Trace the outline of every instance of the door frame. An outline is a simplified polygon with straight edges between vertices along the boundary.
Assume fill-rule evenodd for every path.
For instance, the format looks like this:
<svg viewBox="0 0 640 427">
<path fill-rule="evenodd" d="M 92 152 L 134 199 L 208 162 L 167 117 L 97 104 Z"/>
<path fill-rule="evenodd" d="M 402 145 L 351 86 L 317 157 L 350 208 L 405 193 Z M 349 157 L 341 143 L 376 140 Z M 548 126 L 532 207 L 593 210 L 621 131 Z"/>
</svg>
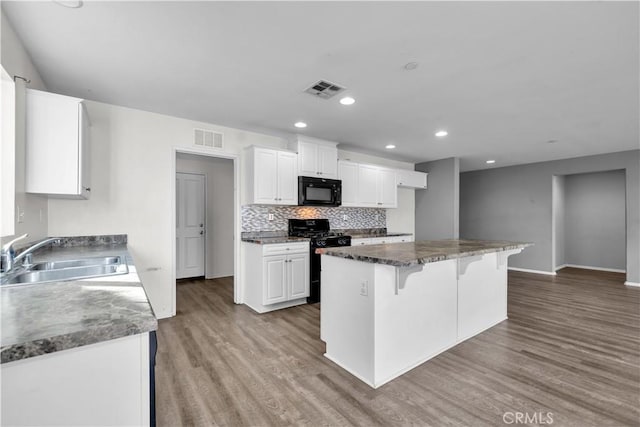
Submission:
<svg viewBox="0 0 640 427">
<path fill-rule="evenodd" d="M 207 232 L 208 228 L 207 219 L 208 190 L 207 186 L 208 178 L 206 173 L 186 172 L 176 172 L 176 178 L 178 173 L 185 175 L 197 175 L 203 177 L 203 220 L 205 235 L 202 243 L 203 247 L 202 249 L 203 255 L 203 275 L 206 279 L 207 267 L 206 259 L 207 255 Z M 176 198 L 177 196 L 177 189 L 176 191 Z M 177 209 L 177 202 L 176 207 Z M 175 259 L 174 264 L 175 266 Z M 174 240 L 175 243 L 175 237 Z M 177 267 L 176 270 L 177 273 Z"/>
<path fill-rule="evenodd" d="M 241 229 L 240 212 L 241 214 L 239 189 L 240 181 L 240 162 L 239 155 L 225 152 L 213 152 L 203 149 L 187 147 L 180 147 L 174 146 L 171 152 L 170 173 L 170 183 L 169 187 L 171 204 L 171 229 L 170 233 L 171 237 L 171 255 L 172 259 L 171 266 L 172 287 L 171 294 L 171 310 L 172 316 L 176 316 L 176 181 L 175 183 L 177 153 L 191 154 L 207 157 L 233 160 L 234 173 L 234 201 L 233 205 L 234 211 L 234 295 L 234 303 L 239 304 L 243 303 L 242 281 L 240 263 L 240 245 Z"/>
</svg>

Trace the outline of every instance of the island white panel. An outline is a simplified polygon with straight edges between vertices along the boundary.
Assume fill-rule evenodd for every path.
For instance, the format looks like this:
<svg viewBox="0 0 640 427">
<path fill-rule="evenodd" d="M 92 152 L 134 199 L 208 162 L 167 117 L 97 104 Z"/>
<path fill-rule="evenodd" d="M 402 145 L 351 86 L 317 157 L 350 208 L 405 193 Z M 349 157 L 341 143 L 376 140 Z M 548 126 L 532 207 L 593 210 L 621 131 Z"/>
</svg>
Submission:
<svg viewBox="0 0 640 427">
<path fill-rule="evenodd" d="M 327 343 L 325 356 L 370 385 L 374 374 L 374 284 L 375 264 L 359 262 L 341 258 L 322 256 L 322 267 L 321 339 Z"/>
<path fill-rule="evenodd" d="M 400 283 L 397 295 L 395 289 L 396 267 L 376 263 L 375 310 L 375 373 L 373 386 L 377 387 L 418 365 L 456 344 L 456 311 L 457 299 L 456 270 L 457 264 L 456 259 L 423 265 L 421 269 L 408 275 L 404 283 Z"/>
</svg>

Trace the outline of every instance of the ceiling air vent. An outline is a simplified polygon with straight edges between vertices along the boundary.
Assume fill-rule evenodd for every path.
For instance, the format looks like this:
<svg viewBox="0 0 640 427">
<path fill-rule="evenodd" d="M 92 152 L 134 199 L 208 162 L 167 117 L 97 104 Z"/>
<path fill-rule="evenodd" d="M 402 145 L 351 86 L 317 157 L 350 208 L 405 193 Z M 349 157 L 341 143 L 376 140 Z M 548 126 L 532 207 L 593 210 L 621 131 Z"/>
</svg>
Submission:
<svg viewBox="0 0 640 427">
<path fill-rule="evenodd" d="M 341 92 L 347 88 L 325 80 L 320 80 L 304 91 L 305 92 L 320 98 L 324 99 L 328 99 Z"/>
<path fill-rule="evenodd" d="M 210 148 L 223 149 L 223 134 L 218 132 L 200 129 L 194 129 L 194 145 L 205 148 Z"/>
</svg>

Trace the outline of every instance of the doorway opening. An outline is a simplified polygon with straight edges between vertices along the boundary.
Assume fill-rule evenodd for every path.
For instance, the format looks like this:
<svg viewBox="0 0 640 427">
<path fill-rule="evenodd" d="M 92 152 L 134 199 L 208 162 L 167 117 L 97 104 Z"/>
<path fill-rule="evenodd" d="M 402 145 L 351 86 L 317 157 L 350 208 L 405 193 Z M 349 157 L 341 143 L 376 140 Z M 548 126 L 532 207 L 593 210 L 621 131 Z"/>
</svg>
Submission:
<svg viewBox="0 0 640 427">
<path fill-rule="evenodd" d="M 176 312 L 176 280 L 198 278 L 211 279 L 226 278 L 234 281 L 234 302 L 239 302 L 238 270 L 239 236 L 239 200 L 237 192 L 238 173 L 237 156 L 221 153 L 209 153 L 188 149 L 175 149 L 174 169 L 173 210 L 175 217 L 173 233 L 174 284 L 172 294 L 172 302 L 173 316 Z"/>
<path fill-rule="evenodd" d="M 554 272 L 567 267 L 625 273 L 626 269 L 626 179 L 625 170 L 612 170 L 610 171 L 553 176 L 553 193 L 552 250 Z"/>
</svg>

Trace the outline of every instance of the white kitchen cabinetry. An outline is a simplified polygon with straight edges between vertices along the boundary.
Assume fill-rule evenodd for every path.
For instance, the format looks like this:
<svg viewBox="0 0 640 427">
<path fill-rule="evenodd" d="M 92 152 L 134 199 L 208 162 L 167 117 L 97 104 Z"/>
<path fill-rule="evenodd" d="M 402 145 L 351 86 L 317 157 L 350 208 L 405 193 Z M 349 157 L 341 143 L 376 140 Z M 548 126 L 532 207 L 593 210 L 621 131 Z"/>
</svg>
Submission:
<svg viewBox="0 0 640 427">
<path fill-rule="evenodd" d="M 420 189 L 427 189 L 427 174 L 423 172 L 400 169 L 396 171 L 397 177 L 397 185 L 400 187 Z"/>
<path fill-rule="evenodd" d="M 338 163 L 338 174 L 339 178 L 342 182 L 342 206 L 347 207 L 358 207 L 358 164 L 353 162 L 340 160 Z"/>
<path fill-rule="evenodd" d="M 378 207 L 387 208 L 397 208 L 397 193 L 396 174 L 394 170 L 383 168 L 379 168 L 376 182 L 377 202 Z"/>
<path fill-rule="evenodd" d="M 375 165 L 354 163 L 349 161 L 339 161 L 339 177 L 342 181 L 342 205 L 348 207 L 364 207 L 393 208 L 397 207 L 396 171 Z"/>
<path fill-rule="evenodd" d="M 290 148 L 294 150 L 298 153 L 298 175 L 323 178 L 334 179 L 338 179 L 337 143 L 299 136 L 295 141 L 290 144 Z"/>
<path fill-rule="evenodd" d="M 25 186 L 26 192 L 46 194 L 66 198 L 88 198 L 90 190 L 89 120 L 82 99 L 59 95 L 35 90 L 27 89 L 26 94 L 26 169 Z"/>
<path fill-rule="evenodd" d="M 36 425 L 75 425 L 150 426 L 150 367 L 149 334 L 144 333 L 78 347 L 2 364 L 0 368 L 2 377 L 2 416 L 0 424 L 9 426 Z"/>
<path fill-rule="evenodd" d="M 247 164 L 246 171 L 248 187 L 247 191 L 249 204 L 297 205 L 298 201 L 297 186 L 297 156 L 294 152 L 257 147 L 248 147 L 247 152 Z"/>
<path fill-rule="evenodd" d="M 244 264 L 246 281 L 245 298 L 245 303 L 257 312 L 262 313 L 305 303 L 310 291 L 310 253 L 309 242 L 300 242 L 262 245 L 243 241 Z"/>
<path fill-rule="evenodd" d="M 414 242 L 414 235 L 402 235 L 400 236 L 388 236 L 382 237 L 360 238 L 354 238 L 351 242 L 351 246 L 369 245 L 378 244 L 398 243 L 409 242 Z"/>
</svg>

